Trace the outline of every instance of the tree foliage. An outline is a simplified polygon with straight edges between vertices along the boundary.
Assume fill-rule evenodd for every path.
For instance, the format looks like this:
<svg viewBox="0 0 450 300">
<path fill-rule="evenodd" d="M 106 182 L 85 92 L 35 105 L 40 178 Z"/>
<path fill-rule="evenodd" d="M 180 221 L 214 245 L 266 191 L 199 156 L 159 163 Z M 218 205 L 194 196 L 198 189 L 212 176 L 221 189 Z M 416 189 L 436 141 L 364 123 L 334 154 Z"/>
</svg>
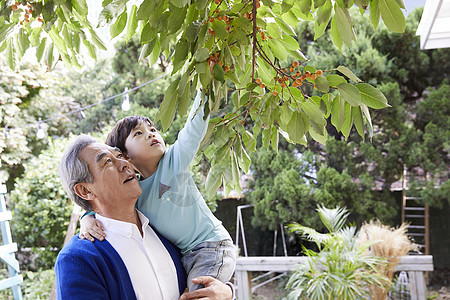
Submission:
<svg viewBox="0 0 450 300">
<path fill-rule="evenodd" d="M 10 190 L 15 178 L 23 172 L 22 163 L 32 155 L 37 155 L 45 146 L 45 142 L 36 138 L 36 134 L 39 124 L 39 119 L 44 120 L 65 110 L 71 99 L 62 93 L 65 84 L 64 75 L 57 71 L 50 73 L 43 73 L 38 66 L 31 64 L 24 64 L 15 73 L 6 65 L 4 59 L 0 55 L 0 129 L 0 182 L 6 182 Z M 49 135 L 58 135 L 67 133 L 67 127 L 62 120 L 57 120 L 49 126 L 42 122 L 42 126 Z"/>
<path fill-rule="evenodd" d="M 172 59 L 172 75 L 179 74 L 180 78 L 168 87 L 157 117 L 166 131 L 176 114 L 186 115 L 187 102 L 200 84 L 208 95 L 207 111 L 220 114 L 217 118 L 213 118 L 206 145 L 212 165 L 207 182 L 207 189 L 211 195 L 223 182 L 226 190 L 234 189 L 240 192 L 239 173 L 247 171 L 250 162 L 247 151 L 255 151 L 254 142 L 256 136 L 261 135 L 265 146 L 277 149 L 280 134 L 293 143 L 306 144 L 307 136 L 324 144 L 327 140 L 326 119 L 332 114 L 332 124 L 347 138 L 353 124 L 361 136 L 365 136 L 365 126 L 370 137 L 373 133 L 369 108 L 378 109 L 388 106 L 385 96 L 370 84 L 364 83 L 345 66 L 323 70 L 315 68 L 313 64 L 304 65 L 307 60 L 300 50 L 294 29 L 300 21 L 310 20 L 315 22 L 315 38 L 320 38 L 329 24 L 333 43 L 339 49 L 351 45 L 357 38 L 348 8 L 355 6 L 370 19 L 372 26 L 376 28 L 381 19 L 391 31 L 403 32 L 405 28 L 404 5 L 403 1 L 338 0 L 298 1 L 287 0 L 276 2 L 270 0 L 234 1 L 216 0 L 212 2 L 205 0 L 188 1 L 184 0 L 144 1 L 139 5 L 132 5 L 123 0 L 105 0 L 100 14 L 98 26 L 108 26 L 113 37 L 122 33 L 128 42 L 136 35 L 143 47 L 139 57 L 141 61 L 147 57 L 151 66 L 163 55 Z M 87 19 L 88 7 L 84 0 L 67 2 L 50 1 L 13 3 L 1 0 L 0 50 L 5 52 L 9 66 L 15 68 L 15 61 L 20 59 L 28 48 L 36 48 L 36 57 L 50 69 L 60 59 L 70 65 L 79 66 L 81 47 L 85 47 L 92 58 L 97 59 L 97 50 L 107 49 Z M 233 110 L 225 114 L 219 110 L 228 102 L 233 105 Z M 243 126 L 247 122 L 251 123 L 252 131 Z M 229 97 L 230 88 L 234 94 Z M 211 71 L 209 66 L 215 64 Z"/>
<path fill-rule="evenodd" d="M 16 181 L 14 190 L 10 194 L 8 206 L 13 213 L 11 224 L 13 238 L 18 244 L 20 249 L 31 248 L 31 252 L 22 252 L 31 259 L 37 254 L 38 258 L 34 260 L 35 268 L 51 269 L 54 263 L 58 252 L 62 247 L 72 209 L 72 204 L 59 181 L 58 171 L 60 158 L 67 143 L 66 139 L 53 140 L 49 139 L 48 149 L 44 151 L 38 156 L 34 157 L 24 165 L 25 170 L 24 176 Z"/>
</svg>

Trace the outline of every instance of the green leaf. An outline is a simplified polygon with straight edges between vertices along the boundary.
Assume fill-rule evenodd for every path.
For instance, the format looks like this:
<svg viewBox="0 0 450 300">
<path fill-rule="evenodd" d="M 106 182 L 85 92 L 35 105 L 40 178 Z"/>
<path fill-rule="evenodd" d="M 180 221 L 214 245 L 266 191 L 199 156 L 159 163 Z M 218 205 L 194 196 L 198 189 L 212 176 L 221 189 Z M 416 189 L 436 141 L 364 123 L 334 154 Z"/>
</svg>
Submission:
<svg viewBox="0 0 450 300">
<path fill-rule="evenodd" d="M 66 46 L 63 39 L 61 38 L 55 28 L 55 26 L 52 26 L 51 30 L 49 31 L 49 35 L 53 42 L 56 46 L 59 52 L 63 53 L 67 53 Z"/>
<path fill-rule="evenodd" d="M 282 30 L 281 32 L 280 26 L 275 23 L 267 23 L 267 27 L 266 28 L 269 35 L 276 39 L 281 39 L 282 35 Z"/>
<path fill-rule="evenodd" d="M 212 167 L 209 171 L 207 176 L 205 185 L 206 193 L 209 198 L 213 198 L 215 194 L 216 194 L 219 187 L 221 186 L 222 182 L 222 175 L 213 168 Z"/>
<path fill-rule="evenodd" d="M 154 39 L 148 43 L 144 44 L 142 47 L 141 52 L 139 57 L 138 62 L 140 62 L 145 58 L 152 53 L 153 50 L 156 43 L 156 39 Z"/>
<path fill-rule="evenodd" d="M 80 35 L 76 33 L 74 34 L 72 34 L 72 43 L 73 47 L 72 49 L 76 51 L 78 53 L 80 53 L 80 48 L 81 42 Z"/>
<path fill-rule="evenodd" d="M 197 50 L 194 56 L 195 56 L 196 63 L 197 62 L 201 62 L 206 61 L 209 57 L 209 49 L 207 48 L 201 48 Z"/>
<path fill-rule="evenodd" d="M 372 138 L 373 136 L 373 128 L 371 118 L 367 105 L 363 104 L 360 105 L 363 114 L 366 120 L 366 122 L 368 130 L 368 134 L 369 138 Z"/>
<path fill-rule="evenodd" d="M 150 56 L 150 60 L 149 65 L 151 65 L 155 64 L 160 55 L 161 50 L 159 38 L 155 38 L 156 43 Z"/>
<path fill-rule="evenodd" d="M 64 40 L 68 48 L 72 49 L 73 47 L 72 41 L 72 37 L 69 32 L 67 28 L 66 24 L 64 24 L 61 32 Z"/>
<path fill-rule="evenodd" d="M 251 133 L 246 130 L 242 135 L 242 139 L 246 147 L 249 151 L 255 152 L 256 150 L 256 140 Z"/>
<path fill-rule="evenodd" d="M 15 59 L 13 43 L 13 39 L 11 38 L 9 38 L 6 50 L 6 57 L 8 65 L 10 68 L 10 69 L 14 70 L 15 68 L 15 63 L 16 65 Z"/>
<path fill-rule="evenodd" d="M 277 152 L 278 152 L 279 136 L 278 131 L 276 127 L 277 126 L 273 126 L 271 132 L 270 140 L 271 142 L 272 148 Z"/>
<path fill-rule="evenodd" d="M 316 21 L 314 24 L 314 30 L 315 34 L 314 36 L 314 40 L 316 40 L 322 36 L 328 24 L 326 23 L 324 23 L 320 25 Z"/>
<path fill-rule="evenodd" d="M 353 122 L 353 120 L 351 111 L 351 107 L 347 101 L 344 106 L 345 113 L 344 116 L 344 121 L 341 130 L 342 133 L 345 137 L 347 141 Z"/>
<path fill-rule="evenodd" d="M 90 56 L 95 60 L 97 59 L 96 52 L 96 48 L 88 41 L 83 39 L 83 43 L 86 48 L 87 49 Z"/>
<path fill-rule="evenodd" d="M 400 8 L 405 9 L 406 9 L 406 7 L 403 0 L 395 0 L 399 6 Z M 365 0 L 367 1 L 369 0 Z"/>
<path fill-rule="evenodd" d="M 297 40 L 292 37 L 288 35 L 282 35 L 282 39 L 280 41 L 284 46 L 287 50 L 296 51 L 298 48 L 299 50 L 299 45 L 297 41 Z"/>
<path fill-rule="evenodd" d="M 350 69 L 344 66 L 340 65 L 335 70 L 339 71 L 341 73 L 346 76 L 351 80 L 355 81 L 356 82 L 361 82 L 362 80 L 357 77 Z"/>
<path fill-rule="evenodd" d="M 195 7 L 198 9 L 196 10 L 203 11 L 205 9 L 208 2 L 208 0 L 196 0 L 195 3 Z"/>
<path fill-rule="evenodd" d="M 53 52 L 54 44 L 52 41 L 48 46 L 46 50 L 46 61 L 47 69 L 51 69 L 53 66 L 53 61 L 54 57 Z"/>
<path fill-rule="evenodd" d="M 257 72 L 258 76 L 261 78 L 263 83 L 268 84 L 272 81 L 275 75 L 275 70 L 271 67 L 259 56 L 257 58 L 257 63 L 258 67 Z"/>
<path fill-rule="evenodd" d="M 18 41 L 21 54 L 21 56 L 23 55 L 25 51 L 29 48 L 30 42 L 29 40 L 27 31 L 22 28 L 20 28 L 18 34 Z"/>
<path fill-rule="evenodd" d="M 390 30 L 399 33 L 404 33 L 406 24 L 405 17 L 400 7 L 396 1 L 388 0 L 379 0 L 379 10 L 384 23 Z"/>
<path fill-rule="evenodd" d="M 371 22 L 374 28 L 376 29 L 379 23 L 380 15 L 380 13 L 378 3 L 379 0 L 372 0 L 369 5 L 370 19 Z"/>
<path fill-rule="evenodd" d="M 269 39 L 268 42 L 268 44 L 276 58 L 280 59 L 280 60 L 284 61 L 287 59 L 287 55 L 285 47 L 277 40 L 275 39 Z"/>
<path fill-rule="evenodd" d="M 289 10 L 281 16 L 284 21 L 289 25 L 294 27 L 295 28 L 296 28 L 300 21 L 298 17 L 290 10 Z"/>
<path fill-rule="evenodd" d="M 215 79 L 222 82 L 225 81 L 225 73 L 223 69 L 219 64 L 215 64 L 213 68 L 213 75 L 214 79 Z"/>
<path fill-rule="evenodd" d="M 329 89 L 329 83 L 327 79 L 326 79 L 322 76 L 317 76 L 315 80 L 315 84 L 318 90 L 324 93 L 328 93 Z"/>
<path fill-rule="evenodd" d="M 332 75 L 328 75 L 326 78 L 329 83 L 329 85 L 335 87 L 342 83 L 346 83 L 347 82 L 345 78 L 339 75 L 331 74 Z"/>
<path fill-rule="evenodd" d="M 284 32 L 290 35 L 296 36 L 296 34 L 292 27 L 285 22 L 285 21 L 278 17 L 275 17 L 275 21 L 280 27 Z"/>
<path fill-rule="evenodd" d="M 170 3 L 179 8 L 183 8 L 188 4 L 188 0 L 170 0 Z"/>
<path fill-rule="evenodd" d="M 173 8 L 172 7 L 170 16 L 168 20 L 168 27 L 169 33 L 174 33 L 178 31 L 184 23 L 187 12 L 187 7 L 183 7 L 185 8 Z"/>
<path fill-rule="evenodd" d="M 147 43 L 154 39 L 156 37 L 157 33 L 151 26 L 151 22 L 149 20 L 144 26 L 141 33 L 140 42 L 143 44 Z"/>
<path fill-rule="evenodd" d="M 368 106 L 375 109 L 380 109 L 391 106 L 387 103 L 387 101 L 386 97 L 382 94 L 382 92 L 377 89 L 369 84 L 365 83 L 360 83 L 354 86 L 360 91 L 361 97 L 362 102 Z"/>
<path fill-rule="evenodd" d="M 39 45 L 36 50 L 36 57 L 38 62 L 40 62 L 43 56 L 44 51 L 45 49 L 47 38 L 48 37 L 44 37 L 40 42 Z"/>
<path fill-rule="evenodd" d="M 205 62 L 198 63 L 196 67 L 198 74 L 199 72 L 200 81 L 203 87 L 208 87 L 212 79 L 212 75 L 210 71 L 209 65 L 207 61 L 203 61 Z M 202 69 L 204 70 L 201 71 L 201 68 Z M 198 66 L 198 70 L 197 68 Z"/>
<path fill-rule="evenodd" d="M 185 32 L 186 40 L 190 42 L 194 42 L 196 39 L 198 35 L 201 24 L 201 22 L 195 21 L 197 22 L 190 23 L 187 27 Z M 206 25 L 203 27 L 207 27 Z"/>
<path fill-rule="evenodd" d="M 188 55 L 189 47 L 188 42 L 183 38 L 181 38 L 178 42 L 175 47 L 175 52 L 173 58 L 173 67 L 172 74 L 176 73 L 184 64 L 186 59 Z"/>
<path fill-rule="evenodd" d="M 131 9 L 130 13 L 128 17 L 127 24 L 127 28 L 126 41 L 128 42 L 136 32 L 137 26 L 138 25 L 137 18 L 137 6 L 135 5 L 133 5 Z"/>
<path fill-rule="evenodd" d="M 114 24 L 111 25 L 110 30 L 111 39 L 112 39 L 121 33 L 125 28 L 127 21 L 127 14 L 126 7 L 122 14 L 118 17 Z"/>
<path fill-rule="evenodd" d="M 2 53 L 7 47 L 7 43 L 8 45 L 7 41 L 3 41 L 3 42 L 0 46 L 0 53 Z"/>
<path fill-rule="evenodd" d="M 334 17 L 332 18 L 331 27 L 331 33 L 333 44 L 341 51 L 343 43 L 342 37 L 338 29 L 336 22 L 336 17 Z"/>
<path fill-rule="evenodd" d="M 82 16 L 86 17 L 88 14 L 88 7 L 85 0 L 73 0 L 71 1 L 72 5 L 78 13 Z"/>
<path fill-rule="evenodd" d="M 354 124 L 355 124 L 356 129 L 359 134 L 363 139 L 364 141 L 364 125 L 363 118 L 362 114 L 361 109 L 358 105 L 357 107 L 352 107 L 351 110 L 352 115 Z"/>
<path fill-rule="evenodd" d="M 210 24 L 211 27 L 214 31 L 217 37 L 221 39 L 226 39 L 228 34 L 228 33 L 226 30 L 226 26 L 224 22 L 216 21 Z"/>
<path fill-rule="evenodd" d="M 307 59 L 303 53 L 299 50 L 297 49 L 296 51 L 292 51 L 288 50 L 287 51 L 294 59 L 302 61 L 306 61 Z"/>
<path fill-rule="evenodd" d="M 92 41 L 99 49 L 104 50 L 106 51 L 107 49 L 103 41 L 102 40 L 93 29 L 90 29 L 90 30 Z"/>
<path fill-rule="evenodd" d="M 239 195 L 241 191 L 240 182 L 240 174 L 238 166 L 238 164 L 235 152 L 233 151 L 231 151 L 231 158 L 232 176 L 233 188 Z"/>
<path fill-rule="evenodd" d="M 299 1 L 299 7 L 301 11 L 304 14 L 308 14 L 306 13 L 310 12 L 312 4 L 312 0 L 302 0 L 304 1 Z"/>
<path fill-rule="evenodd" d="M 104 5 L 103 9 L 100 14 L 98 21 L 98 25 L 99 27 L 103 27 L 107 24 L 108 24 L 120 14 L 124 9 L 125 8 L 126 10 L 126 4 L 127 0 L 113 0 L 105 6 Z"/>
<path fill-rule="evenodd" d="M 308 118 L 303 114 L 305 113 L 301 112 L 294 111 L 292 115 L 291 120 L 289 121 L 287 129 L 287 133 L 289 134 L 289 138 L 295 143 L 301 143 L 304 136 L 308 130 L 309 129 L 309 125 Z"/>
<path fill-rule="evenodd" d="M 320 110 L 319 106 L 314 103 L 310 101 L 306 101 L 301 103 L 301 108 L 304 113 L 305 111 L 305 113 L 309 120 L 311 123 L 311 121 L 321 126 L 325 126 L 326 125 L 326 121 L 321 111 Z"/>
<path fill-rule="evenodd" d="M 165 93 L 164 98 L 160 106 L 156 119 L 156 121 L 160 120 L 162 125 L 163 131 L 166 131 L 169 127 L 174 117 L 177 101 L 177 95 L 178 81 L 174 81 L 167 89 Z"/>
<path fill-rule="evenodd" d="M 317 130 L 313 130 L 311 127 L 308 132 L 314 140 L 322 144 L 322 145 L 326 145 L 326 142 L 328 138 L 328 135 L 326 131 L 324 131 L 324 134 L 320 134 L 315 131 Z"/>
<path fill-rule="evenodd" d="M 338 84 L 337 88 L 343 100 L 344 100 L 348 103 L 353 106 L 359 106 L 361 103 L 361 98 L 359 90 L 354 86 L 348 83 L 343 83 L 339 85 Z"/>
<path fill-rule="evenodd" d="M 336 24 L 343 41 L 346 45 L 350 47 L 351 46 L 351 42 L 352 40 L 356 40 L 356 37 L 354 32 L 352 26 L 351 18 L 349 14 L 348 9 L 344 9 L 339 6 L 340 5 L 335 4 L 335 14 L 334 18 L 336 19 Z"/>
<path fill-rule="evenodd" d="M 189 102 L 190 90 L 190 86 L 186 86 L 183 93 L 180 98 L 180 96 L 179 97 L 178 107 L 177 110 L 179 115 L 182 116 L 186 115 L 188 107 Z M 178 88 L 178 95 L 180 95 L 180 88 L 179 90 Z"/>
</svg>

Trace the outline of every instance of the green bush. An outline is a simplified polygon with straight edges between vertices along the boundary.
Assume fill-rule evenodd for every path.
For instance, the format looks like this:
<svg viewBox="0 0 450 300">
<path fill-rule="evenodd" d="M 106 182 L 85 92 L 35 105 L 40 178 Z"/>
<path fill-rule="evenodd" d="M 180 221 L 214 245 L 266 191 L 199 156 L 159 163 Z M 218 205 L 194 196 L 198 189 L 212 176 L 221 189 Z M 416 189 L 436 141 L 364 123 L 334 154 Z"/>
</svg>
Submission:
<svg viewBox="0 0 450 300">
<path fill-rule="evenodd" d="M 24 279 L 22 284 L 20 285 L 22 296 L 24 300 L 28 299 L 32 300 L 49 299 L 52 288 L 54 283 L 55 275 L 53 270 L 42 270 L 44 271 L 34 272 L 29 271 L 22 274 Z M 0 290 L 0 298 L 3 299 L 13 300 L 12 290 L 10 289 Z M 8 278 L 6 270 L 0 270 L 0 278 L 4 279 Z"/>
<path fill-rule="evenodd" d="M 31 270 L 49 269 L 53 267 L 58 251 L 62 248 L 72 209 L 72 203 L 60 184 L 58 172 L 61 155 L 67 143 L 67 139 L 49 140 L 49 146 L 38 157 L 34 157 L 24 165 L 25 171 L 23 177 L 16 179 L 15 187 L 12 191 L 8 200 L 8 207 L 13 213 L 11 224 L 13 239 L 19 246 L 20 257 L 24 257 L 27 265 L 21 264 L 21 268 Z M 32 251 L 24 251 L 24 248 L 30 248 Z"/>
</svg>

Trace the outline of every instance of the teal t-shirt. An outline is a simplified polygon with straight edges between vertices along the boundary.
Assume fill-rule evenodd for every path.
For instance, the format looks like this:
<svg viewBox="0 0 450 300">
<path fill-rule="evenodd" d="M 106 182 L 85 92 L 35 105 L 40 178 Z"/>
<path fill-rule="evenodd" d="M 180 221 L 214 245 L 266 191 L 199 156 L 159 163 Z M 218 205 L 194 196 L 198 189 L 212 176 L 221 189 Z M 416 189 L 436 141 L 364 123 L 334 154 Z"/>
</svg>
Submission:
<svg viewBox="0 0 450 300">
<path fill-rule="evenodd" d="M 219 241 L 231 238 L 229 234 L 220 221 L 215 217 L 206 204 L 192 177 L 189 166 L 195 155 L 206 132 L 209 119 L 203 120 L 204 115 L 203 106 L 198 110 L 201 103 L 201 93 L 198 92 L 184 128 L 179 132 L 177 141 L 167 149 L 159 164 L 155 174 L 139 182 L 143 192 L 137 201 L 137 208 L 148 217 L 152 226 L 161 234 L 181 249 L 183 255 L 201 242 L 210 241 Z"/>
</svg>

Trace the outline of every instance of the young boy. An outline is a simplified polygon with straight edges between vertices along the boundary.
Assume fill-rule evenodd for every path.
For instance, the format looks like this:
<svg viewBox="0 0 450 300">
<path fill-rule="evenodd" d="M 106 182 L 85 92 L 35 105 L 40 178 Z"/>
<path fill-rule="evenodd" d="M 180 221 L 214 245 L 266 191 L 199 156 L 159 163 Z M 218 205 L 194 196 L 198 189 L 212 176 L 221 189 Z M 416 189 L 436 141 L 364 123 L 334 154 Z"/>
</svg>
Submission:
<svg viewBox="0 0 450 300">
<path fill-rule="evenodd" d="M 152 122 L 148 118 L 139 116 L 129 116 L 119 121 L 107 137 L 106 144 L 120 149 L 141 175 L 140 184 L 142 189 L 142 193 L 138 200 L 136 207 L 149 218 L 151 225 L 161 234 L 177 246 L 182 251 L 182 261 L 188 275 L 188 286 L 190 291 L 200 288 L 190 281 L 197 276 L 210 275 L 226 283 L 231 277 L 235 269 L 236 253 L 230 235 L 217 218 L 210 211 L 195 184 L 189 169 L 189 165 L 197 152 L 200 144 L 206 132 L 209 116 L 204 120 L 203 106 L 198 109 L 201 104 L 201 92 L 198 92 L 185 126 L 178 135 L 177 141 L 166 150 L 164 141 Z M 101 231 L 93 217 L 88 215 L 82 219 L 82 233 L 87 231 L 93 235 L 97 231 Z"/>
</svg>

